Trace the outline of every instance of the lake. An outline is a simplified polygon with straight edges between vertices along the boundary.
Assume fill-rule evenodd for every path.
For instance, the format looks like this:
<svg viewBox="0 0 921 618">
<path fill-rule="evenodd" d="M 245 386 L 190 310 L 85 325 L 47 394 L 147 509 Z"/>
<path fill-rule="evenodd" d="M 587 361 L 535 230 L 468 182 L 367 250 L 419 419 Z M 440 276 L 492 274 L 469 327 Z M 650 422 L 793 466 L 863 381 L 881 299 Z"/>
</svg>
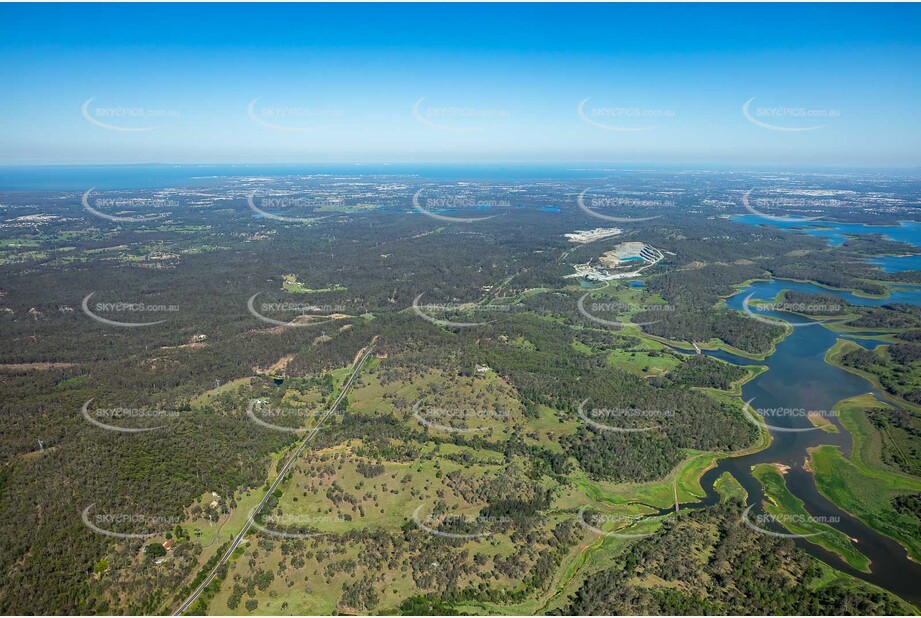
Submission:
<svg viewBox="0 0 921 618">
<path fill-rule="evenodd" d="M 885 256 L 868 259 L 869 263 L 880 268 L 885 272 L 889 273 L 902 272 L 912 270 L 921 270 L 921 255 L 909 255 L 907 256 Z"/>
<path fill-rule="evenodd" d="M 832 246 L 838 246 L 846 241 L 848 235 L 882 234 L 888 240 L 907 243 L 916 246 L 921 246 L 921 223 L 910 221 L 904 221 L 896 225 L 875 225 L 842 223 L 827 221 L 815 221 L 811 222 L 795 221 L 779 221 L 752 214 L 732 216 L 730 220 L 753 225 L 768 225 L 794 231 L 799 231 L 812 236 L 827 239 Z"/>
<path fill-rule="evenodd" d="M 859 549 L 871 560 L 872 573 L 866 574 L 853 569 L 836 555 L 803 539 L 794 540 L 798 546 L 838 569 L 887 589 L 916 604 L 921 602 L 921 565 L 908 559 L 905 549 L 895 541 L 875 531 L 829 502 L 817 490 L 813 475 L 803 468 L 809 447 L 830 444 L 840 446 L 846 456 L 850 456 L 851 438 L 836 419 L 832 418 L 841 433 L 831 434 L 819 430 L 797 433 L 772 431 L 772 440 L 769 448 L 750 455 L 724 459 L 714 468 L 705 473 L 701 481 L 707 496 L 697 503 L 682 505 L 689 508 L 717 503 L 720 498 L 713 487 L 714 481 L 727 470 L 739 481 L 749 494 L 749 503 L 760 505 L 763 499 L 761 484 L 751 475 L 751 466 L 761 463 L 780 463 L 791 467 L 785 478 L 789 490 L 802 501 L 810 514 L 817 517 L 836 517 L 840 520 L 834 526 L 857 541 Z M 828 411 L 839 401 L 859 394 L 872 393 L 878 400 L 885 401 L 887 397 L 864 378 L 826 363 L 825 354 L 839 338 L 851 339 L 870 349 L 882 341 L 871 339 L 855 339 L 846 334 L 836 333 L 815 322 L 808 326 L 797 327 L 776 347 L 776 351 L 765 361 L 754 361 L 722 351 L 704 351 L 707 355 L 740 365 L 758 364 L 767 366 L 768 370 L 742 386 L 742 400 L 752 400 L 752 408 L 786 408 Z M 753 299 L 770 301 L 783 289 L 794 289 L 802 292 L 831 294 L 855 304 L 874 305 L 892 301 L 857 297 L 850 292 L 830 290 L 813 284 L 772 280 L 754 282 L 725 301 L 730 308 L 741 310 L 744 298 L 753 293 Z M 788 428 L 811 427 L 811 423 L 803 416 L 789 415 L 770 418 L 768 422 L 775 426 Z M 793 314 L 759 310 L 761 315 L 795 324 L 806 324 L 815 321 Z M 921 304 L 921 288 L 900 291 L 900 301 Z"/>
</svg>

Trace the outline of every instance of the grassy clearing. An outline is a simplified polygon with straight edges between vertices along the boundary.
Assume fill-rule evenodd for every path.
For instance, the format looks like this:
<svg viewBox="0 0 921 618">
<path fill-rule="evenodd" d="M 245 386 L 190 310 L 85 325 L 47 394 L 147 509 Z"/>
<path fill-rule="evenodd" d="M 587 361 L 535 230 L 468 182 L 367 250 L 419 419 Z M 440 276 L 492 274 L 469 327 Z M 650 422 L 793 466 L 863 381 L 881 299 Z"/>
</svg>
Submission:
<svg viewBox="0 0 921 618">
<path fill-rule="evenodd" d="M 235 561 L 208 609 L 211 614 L 281 614 L 292 615 L 366 613 L 340 604 L 345 586 L 362 578 L 361 558 L 367 547 L 359 535 L 402 535 L 418 505 L 424 505 L 424 518 L 440 502 L 450 515 L 475 515 L 483 505 L 456 486 L 460 475 L 474 485 L 490 482 L 504 471 L 504 456 L 498 452 L 433 442 L 415 442 L 419 455 L 410 461 L 372 460 L 362 452 L 364 445 L 356 439 L 321 451 L 305 453 L 283 485 L 274 514 L 303 520 L 318 531 L 329 531 L 338 541 L 307 541 L 311 549 L 304 564 L 295 565 L 279 544 L 261 534 L 250 534 L 243 559 Z M 372 360 L 349 395 L 349 415 L 393 414 L 413 431 L 427 431 L 432 435 L 448 435 L 443 429 L 422 425 L 410 410 L 419 399 L 432 407 L 499 408 L 511 410 L 509 417 L 468 419 L 466 427 L 478 429 L 477 435 L 500 441 L 514 433 L 525 435 L 527 441 L 558 452 L 560 436 L 576 430 L 578 423 L 542 406 L 537 417 L 525 417 L 514 390 L 492 371 L 466 378 L 437 371 L 422 374 Z M 687 451 L 687 457 L 667 478 L 644 484 L 596 483 L 575 472 L 575 487 L 564 488 L 545 513 L 549 527 L 574 516 L 581 505 L 589 503 L 600 512 L 639 517 L 673 505 L 676 493 L 680 502 L 695 501 L 704 494 L 699 478 L 725 453 Z M 602 536 L 586 530 L 583 539 L 570 549 L 543 588 L 508 603 L 469 602 L 457 606 L 460 611 L 475 614 L 537 614 L 558 609 L 577 588 L 586 574 L 612 565 L 624 546 L 634 541 Z M 400 602 L 426 588 L 414 580 L 411 554 L 404 554 L 399 565 L 373 584 L 380 597 L 372 613 L 396 613 Z M 510 558 L 520 547 L 520 541 L 497 534 L 486 539 L 466 542 L 463 550 L 491 561 Z M 260 571 L 276 573 L 272 582 L 231 609 L 235 577 L 247 578 Z M 519 591 L 528 569 L 524 567 L 512 577 L 502 573 L 487 583 L 492 588 Z M 664 348 L 661 343 L 643 338 L 635 357 L 656 360 L 649 352 Z M 652 532 L 662 524 L 655 520 L 625 525 L 624 533 Z M 350 560 L 360 563 L 357 572 L 341 571 L 334 567 Z M 383 468 L 369 476 L 359 471 L 359 464 Z M 739 404 L 728 392 L 715 392 L 710 395 Z M 333 374 L 339 384 L 348 372 L 348 367 Z M 513 342 L 526 349 L 534 345 L 522 338 Z M 460 587 L 482 583 L 474 575 Z M 745 492 L 726 481 L 727 491 Z M 246 600 L 259 602 L 255 608 L 246 608 Z M 756 449 L 766 446 L 766 431 Z M 665 354 L 677 366 L 681 360 Z M 494 571 L 486 567 L 476 569 L 480 573 Z M 747 380 L 761 371 L 756 367 Z M 300 399 L 286 403 L 306 404 Z"/>
<path fill-rule="evenodd" d="M 452 515 L 475 516 L 480 507 L 466 501 L 455 490 L 446 475 L 457 471 L 480 480 L 492 479 L 501 469 L 499 465 L 461 464 L 440 456 L 441 451 L 429 453 L 434 457 L 404 462 L 380 462 L 383 472 L 370 478 L 359 472 L 358 465 L 376 463 L 354 454 L 361 444 L 356 443 L 349 447 L 339 447 L 308 455 L 285 484 L 285 493 L 279 500 L 279 509 L 284 513 L 315 523 L 317 530 L 341 533 L 355 529 L 378 528 L 397 529 L 411 521 L 414 510 L 422 505 L 426 517 L 436 503 L 444 503 Z"/>
<path fill-rule="evenodd" d="M 845 365 L 841 362 L 841 358 L 848 353 L 861 348 L 858 344 L 852 341 L 842 339 L 838 339 L 835 344 L 826 352 L 825 359 L 826 362 L 839 368 L 862 377 L 868 381 L 879 390 L 886 393 L 888 397 L 900 405 L 906 408 L 917 412 L 921 412 L 921 406 L 908 401 L 891 392 L 882 386 L 877 375 L 866 371 Z M 879 355 L 882 351 L 882 347 L 875 351 Z"/>
<path fill-rule="evenodd" d="M 596 502 L 614 505 L 643 504 L 656 508 L 667 508 L 675 504 L 676 494 L 679 502 L 694 502 L 706 495 L 700 483 L 703 474 L 716 465 L 718 460 L 725 457 L 740 456 L 760 451 L 769 446 L 771 438 L 769 432 L 765 429 L 759 432 L 755 442 L 747 448 L 737 452 L 705 452 L 688 450 L 686 460 L 677 466 L 668 476 L 660 480 L 643 483 L 612 483 L 590 479 L 580 471 L 571 474 L 570 478 L 584 495 Z M 709 396 L 739 408 L 741 414 L 741 404 L 738 398 L 727 392 L 714 389 L 700 389 L 707 392 Z M 753 374 L 761 373 L 759 367 Z"/>
<path fill-rule="evenodd" d="M 446 437 L 456 430 L 471 437 L 480 436 L 492 440 L 503 440 L 511 437 L 516 427 L 526 430 L 529 441 L 548 445 L 558 444 L 560 431 L 568 432 L 574 430 L 575 422 L 569 430 L 553 416 L 553 412 L 546 408 L 539 419 L 526 419 L 515 390 L 492 370 L 467 377 L 446 374 L 436 368 L 421 375 L 408 369 L 390 368 L 386 376 L 369 370 L 350 394 L 350 411 L 355 414 L 394 415 L 406 423 L 408 427 Z"/>
<path fill-rule="evenodd" d="M 819 491 L 838 506 L 861 520 L 869 526 L 901 543 L 915 560 L 921 560 L 921 521 L 899 512 L 892 506 L 892 499 L 900 495 L 921 491 L 921 479 L 895 470 L 882 463 L 881 456 L 882 443 L 880 433 L 866 420 L 865 409 L 886 406 L 868 394 L 840 401 L 835 407 L 842 425 L 852 435 L 853 443 L 850 459 L 845 458 L 838 447 L 828 445 L 810 449 L 810 467 L 814 473 Z"/>
<path fill-rule="evenodd" d="M 831 420 L 819 413 L 814 411 L 810 411 L 807 416 L 808 420 L 816 427 L 820 428 L 827 433 L 840 433 L 837 427 Z"/>
<path fill-rule="evenodd" d="M 664 354 L 632 349 L 615 349 L 610 351 L 606 359 L 608 363 L 621 369 L 643 377 L 651 377 L 665 374 L 675 369 L 681 365 L 682 361 L 671 354 Z"/>
<path fill-rule="evenodd" d="M 840 358 L 850 352 L 859 349 L 859 345 L 852 341 L 843 339 L 837 339 L 835 344 L 826 352 L 825 361 L 846 370 L 851 370 L 841 366 L 839 362 Z"/>
<path fill-rule="evenodd" d="M 282 289 L 286 292 L 294 294 L 312 294 L 344 291 L 348 288 L 337 284 L 324 288 L 310 288 L 298 280 L 296 275 L 292 274 L 287 274 L 283 276 Z"/>
<path fill-rule="evenodd" d="M 381 539 L 403 539 L 406 531 L 415 531 L 417 542 L 410 545 L 398 541 L 397 566 L 384 572 L 374 571 L 374 588 L 379 597 L 372 613 L 396 613 L 400 602 L 426 588 L 417 578 L 445 561 L 428 553 L 430 545 L 412 520 L 418 506 L 424 507 L 420 517 L 428 523 L 437 504 L 450 516 L 475 516 L 484 505 L 475 500 L 480 485 L 497 483 L 508 467 L 498 452 L 492 464 L 464 464 L 453 461 L 451 456 L 463 453 L 483 458 L 484 453 L 464 446 L 424 444 L 426 451 L 410 461 L 371 461 L 358 454 L 364 446 L 358 440 L 305 455 L 284 485 L 274 514 L 283 526 L 303 524 L 316 530 L 331 532 L 331 536 L 306 539 L 307 550 L 298 563 L 282 549 L 282 543 L 255 532 L 246 550 L 247 559 L 231 567 L 227 581 L 208 608 L 210 613 L 238 615 L 256 613 L 292 615 L 366 613 L 343 605 L 346 588 L 368 574 L 361 558 L 366 551 L 392 551 L 393 546 Z M 461 587 L 481 585 L 484 574 L 489 574 L 489 582 L 512 593 L 521 589 L 529 569 L 497 570 L 496 565 L 535 547 L 530 537 L 525 549 L 521 540 L 500 531 L 490 536 L 463 541 L 464 555 L 454 554 L 454 560 L 477 560 L 482 565 L 456 582 Z M 254 573 L 274 573 L 270 582 L 250 595 L 244 593 L 239 604 L 230 608 L 237 575 L 245 583 Z M 538 607 L 553 595 L 548 591 L 563 583 L 568 564 L 579 560 L 581 543 L 566 555 L 545 596 L 520 602 L 522 608 Z M 546 513 L 546 520 L 539 524 L 541 530 L 548 530 L 573 515 L 553 505 Z M 500 613 L 514 612 L 515 605 L 497 604 Z M 256 608 L 246 608 L 245 601 L 256 602 Z M 526 470 L 524 460 L 512 464 Z"/>
<path fill-rule="evenodd" d="M 782 474 L 776 465 L 768 464 L 759 464 L 753 467 L 753 475 L 764 487 L 767 503 L 764 508 L 779 523 L 793 534 L 810 535 L 806 540 L 837 554 L 851 566 L 863 572 L 869 572 L 869 559 L 857 550 L 849 537 L 827 524 L 814 520 L 805 509 L 802 501 L 795 497 L 787 488 Z"/>
<path fill-rule="evenodd" d="M 720 350 L 739 357 L 755 361 L 761 361 L 765 360 L 774 353 L 777 344 L 785 338 L 792 330 L 792 328 L 786 331 L 772 342 L 770 349 L 766 352 L 761 354 L 749 352 L 733 347 L 718 339 L 712 339 L 706 342 L 696 342 L 697 346 L 702 350 Z M 677 347 L 683 349 L 692 349 L 695 342 L 671 340 L 646 333 L 642 333 L 644 337 L 668 346 Z"/>
<path fill-rule="evenodd" d="M 615 483 L 591 480 L 581 472 L 573 473 L 570 477 L 577 488 L 591 501 L 610 506 L 617 506 L 638 513 L 648 513 L 650 508 L 658 509 L 674 507 L 676 491 L 679 502 L 687 502 L 699 500 L 705 493 L 700 484 L 700 479 L 706 471 L 713 467 L 718 459 L 727 454 L 710 452 L 688 451 L 688 458 L 681 464 L 666 478 L 645 483 Z"/>
<path fill-rule="evenodd" d="M 921 523 L 916 519 L 895 510 L 891 501 L 897 495 L 921 491 L 921 480 L 911 480 L 902 475 L 856 465 L 850 460 L 845 459 L 837 447 L 827 445 L 810 449 L 810 467 L 814 471 L 818 490 L 835 504 L 876 530 L 896 540 L 906 548 L 913 559 L 921 561 Z"/>
<path fill-rule="evenodd" d="M 752 380 L 762 373 L 768 370 L 768 366 L 758 365 L 751 365 L 742 367 L 749 373 L 738 380 L 732 382 L 731 387 L 727 390 L 721 390 L 709 387 L 693 387 L 712 396 L 725 401 L 738 401 L 742 394 L 742 388 L 744 384 Z"/>
<path fill-rule="evenodd" d="M 921 448 L 914 434 L 906 427 L 890 422 L 876 423 L 888 416 L 895 417 L 899 412 L 887 404 L 878 401 L 871 395 L 864 395 L 841 402 L 839 413 L 840 421 L 852 435 L 854 453 L 851 458 L 856 463 L 907 475 L 911 478 L 917 478 L 921 469 L 921 459 L 918 455 Z M 866 410 L 879 410 L 874 414 L 876 422 L 872 423 Z M 914 426 L 918 427 L 920 423 L 914 416 Z"/>
<path fill-rule="evenodd" d="M 191 404 L 194 407 L 200 407 L 209 404 L 215 398 L 224 394 L 233 392 L 250 385 L 253 379 L 252 377 L 245 377 L 229 381 L 203 393 L 192 399 Z"/>
<path fill-rule="evenodd" d="M 720 496 L 721 502 L 736 501 L 746 503 L 748 496 L 747 492 L 737 480 L 728 472 L 724 472 L 714 483 L 714 488 Z"/>
<path fill-rule="evenodd" d="M 899 615 L 919 615 L 918 608 L 904 601 L 890 592 L 873 584 L 858 579 L 833 568 L 820 561 L 815 561 L 816 565 L 820 571 L 820 576 L 809 582 L 809 587 L 813 590 L 820 590 L 833 585 L 844 586 L 846 591 L 870 588 L 897 601 L 900 606 Z"/>
<path fill-rule="evenodd" d="M 838 414 L 839 421 L 852 437 L 852 448 L 851 461 L 862 467 L 869 467 L 884 468 L 881 454 L 882 444 L 879 433 L 872 427 L 864 412 L 867 408 L 892 408 L 887 404 L 879 401 L 870 393 L 841 401 L 834 407 Z"/>
<path fill-rule="evenodd" d="M 865 394 L 841 401 L 835 407 L 842 426 L 852 435 L 853 445 L 850 461 L 862 474 L 880 479 L 887 485 L 894 487 L 904 487 L 921 492 L 921 478 L 894 470 L 883 463 L 881 457 L 882 444 L 879 433 L 868 421 L 864 412 L 868 408 L 885 408 L 890 406 L 877 400 L 872 394 Z"/>
<path fill-rule="evenodd" d="M 375 577 L 373 587 L 378 597 L 372 613 L 397 613 L 401 601 L 433 587 L 418 579 L 450 558 L 436 556 L 413 520 L 419 506 L 425 522 L 440 508 L 443 516 L 476 518 L 484 506 L 481 496 L 524 477 L 529 463 L 520 457 L 509 463 L 501 452 L 422 440 L 407 444 L 417 450 L 409 458 L 381 459 L 375 449 L 357 438 L 322 450 L 305 452 L 280 488 L 276 507 L 261 520 L 269 528 L 295 529 L 300 525 L 329 535 L 308 539 L 308 551 L 299 554 L 297 561 L 282 549 L 282 543 L 261 531 L 250 535 L 244 559 L 232 565 L 224 583 L 207 610 L 216 614 L 275 614 L 294 615 L 367 613 L 345 605 L 348 589 L 366 577 Z M 412 404 L 420 399 L 434 406 L 492 409 L 493 405 L 514 411 L 510 417 L 464 419 L 493 439 L 524 430 L 528 439 L 558 445 L 557 433 L 567 429 L 552 409 L 541 407 L 537 418 L 523 417 L 513 390 L 494 372 L 463 377 L 433 372 L 422 374 L 392 366 L 385 369 L 371 362 L 349 395 L 348 415 L 394 414 L 412 431 L 446 436 L 448 431 L 420 423 L 412 414 Z M 463 541 L 464 555 L 454 554 L 449 560 L 465 563 L 477 559 L 479 565 L 455 583 L 460 587 L 488 584 L 511 594 L 521 591 L 530 575 L 530 553 L 544 542 L 529 536 L 527 543 L 500 530 L 486 537 Z M 589 531 L 576 527 L 576 546 L 562 558 L 562 567 L 552 573 L 553 583 L 521 601 L 521 608 L 539 608 L 553 597 L 554 588 L 565 585 L 568 566 L 579 561 L 584 547 L 595 542 Z M 533 534 L 553 539 L 548 530 L 573 518 L 572 503 L 554 502 Z M 364 554 L 394 550 L 398 566 L 383 572 L 368 572 L 362 562 Z M 264 582 L 252 595 L 233 586 L 246 586 L 258 575 Z M 507 561 L 527 556 L 520 569 L 509 569 Z M 472 613 L 489 611 L 472 605 L 464 610 Z M 405 534 L 415 535 L 412 544 L 404 542 Z M 506 604 L 499 604 L 501 614 L 510 612 Z M 337 384 L 345 376 L 335 374 Z M 580 534 L 588 541 L 577 542 Z"/>
<path fill-rule="evenodd" d="M 204 516 L 184 521 L 181 525 L 189 534 L 194 543 L 199 544 L 202 548 L 195 567 L 191 570 L 191 574 L 197 574 L 207 562 L 211 559 L 240 532 L 248 520 L 250 513 L 261 501 L 266 491 L 261 487 L 235 492 L 236 507 L 228 513 L 222 515 L 216 522 Z M 275 478 L 278 461 L 286 454 L 287 449 L 271 454 L 270 464 L 267 469 L 267 478 L 269 483 Z M 209 609 L 214 607 L 210 599 L 220 594 L 220 582 L 209 591 Z M 209 491 L 199 497 L 199 503 L 209 504 L 213 498 Z M 173 611 L 175 603 L 169 598 L 163 608 L 163 612 Z M 226 503 L 227 497 L 221 497 L 221 503 Z"/>
</svg>

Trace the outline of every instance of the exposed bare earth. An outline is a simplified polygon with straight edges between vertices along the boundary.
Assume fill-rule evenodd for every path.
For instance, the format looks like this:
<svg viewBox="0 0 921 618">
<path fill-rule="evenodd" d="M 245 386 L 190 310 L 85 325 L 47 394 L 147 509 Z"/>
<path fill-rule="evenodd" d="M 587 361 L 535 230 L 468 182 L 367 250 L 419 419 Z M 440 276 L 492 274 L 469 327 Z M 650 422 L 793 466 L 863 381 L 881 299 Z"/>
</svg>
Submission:
<svg viewBox="0 0 921 618">
<path fill-rule="evenodd" d="M 287 366 L 293 359 L 295 355 L 285 355 L 265 370 L 254 366 L 254 373 L 261 374 L 267 374 L 280 375 L 285 371 Z"/>
<path fill-rule="evenodd" d="M 20 371 L 39 370 L 37 371 L 64 368 L 69 368 L 77 365 L 73 363 L 57 363 L 50 362 L 46 363 L 24 363 L 0 364 L 0 371 Z"/>
</svg>

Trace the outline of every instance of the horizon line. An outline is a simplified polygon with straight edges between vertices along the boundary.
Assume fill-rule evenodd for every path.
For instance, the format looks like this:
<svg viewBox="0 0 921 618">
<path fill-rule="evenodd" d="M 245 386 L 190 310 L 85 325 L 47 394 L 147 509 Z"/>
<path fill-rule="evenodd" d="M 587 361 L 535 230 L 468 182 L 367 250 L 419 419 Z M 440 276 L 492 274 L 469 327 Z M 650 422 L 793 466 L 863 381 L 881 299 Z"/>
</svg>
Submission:
<svg viewBox="0 0 921 618">
<path fill-rule="evenodd" d="M 0 162 L 0 169 L 19 168 L 73 168 L 106 167 L 120 168 L 137 167 L 254 166 L 298 166 L 307 165 L 330 166 L 338 165 L 421 166 L 440 166 L 463 165 L 492 166 L 514 165 L 527 166 L 575 166 L 579 165 L 639 167 L 640 166 L 697 169 L 720 168 L 757 168 L 762 167 L 773 168 L 801 169 L 902 170 L 921 170 L 921 164 L 856 164 L 834 163 L 812 164 L 803 163 L 729 162 L 675 162 L 671 163 L 642 161 L 638 162 L 616 161 L 508 161 L 482 160 L 436 161 L 379 161 L 343 160 L 339 161 L 288 161 L 208 162 L 139 162 L 121 163 L 101 162 L 79 163 L 16 163 Z"/>
</svg>

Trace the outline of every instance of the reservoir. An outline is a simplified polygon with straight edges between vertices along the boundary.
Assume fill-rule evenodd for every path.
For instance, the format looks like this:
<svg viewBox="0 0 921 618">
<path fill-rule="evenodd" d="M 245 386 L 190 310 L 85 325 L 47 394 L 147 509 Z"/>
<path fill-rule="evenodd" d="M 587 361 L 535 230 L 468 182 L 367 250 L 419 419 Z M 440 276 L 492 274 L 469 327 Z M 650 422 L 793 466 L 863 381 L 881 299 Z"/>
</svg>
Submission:
<svg viewBox="0 0 921 618">
<path fill-rule="evenodd" d="M 896 225 L 876 225 L 856 224 L 827 221 L 818 221 L 806 222 L 794 220 L 789 221 L 775 220 L 752 214 L 732 216 L 732 221 L 755 225 L 769 225 L 792 231 L 799 231 L 815 237 L 826 238 L 831 246 L 837 246 L 843 244 L 847 239 L 847 235 L 856 235 L 879 234 L 890 240 L 918 246 L 921 238 L 921 223 L 910 221 L 904 221 Z"/>
<path fill-rule="evenodd" d="M 803 468 L 808 448 L 825 444 L 839 445 L 846 457 L 850 457 L 851 437 L 834 417 L 840 433 L 832 434 L 820 430 L 796 433 L 773 431 L 771 445 L 764 450 L 748 455 L 720 460 L 717 466 L 705 473 L 700 481 L 706 495 L 700 502 L 683 505 L 690 508 L 718 503 L 719 497 L 713 487 L 714 481 L 726 471 L 735 477 L 749 494 L 748 502 L 759 508 L 764 497 L 761 485 L 751 474 L 751 467 L 760 463 L 780 463 L 791 467 L 785 478 L 789 490 L 804 503 L 806 510 L 814 517 L 839 518 L 833 526 L 857 541 L 856 547 L 871 560 L 871 573 L 862 573 L 852 568 L 835 554 L 803 539 L 794 540 L 799 547 L 836 568 L 884 588 L 915 604 L 921 604 L 921 565 L 909 559 L 906 550 L 894 540 L 877 532 L 837 507 L 820 494 L 816 487 L 813 475 Z M 886 396 L 864 378 L 826 363 L 825 354 L 839 338 L 850 339 L 870 349 L 880 342 L 862 334 L 860 339 L 832 331 L 819 324 L 796 328 L 776 346 L 776 350 L 766 361 L 753 361 L 721 350 L 705 351 L 707 355 L 740 365 L 763 364 L 769 369 L 742 386 L 742 400 L 752 400 L 752 408 L 785 408 L 830 411 L 839 400 L 870 392 L 879 400 L 886 401 Z M 794 289 L 802 292 L 832 294 L 853 304 L 872 305 L 894 302 L 895 298 L 869 299 L 856 296 L 849 292 L 830 290 L 813 284 L 772 280 L 755 282 L 726 300 L 730 308 L 742 310 L 743 299 L 754 292 L 753 299 L 771 301 L 783 289 Z M 785 415 L 769 419 L 770 424 L 781 427 L 812 427 L 806 417 Z M 762 315 L 796 324 L 813 322 L 807 317 L 763 310 Z M 921 288 L 911 287 L 899 291 L 899 302 L 921 303 Z"/>
<path fill-rule="evenodd" d="M 910 255 L 906 256 L 886 256 L 868 259 L 869 263 L 880 268 L 885 272 L 889 273 L 902 272 L 912 270 L 917 270 L 921 271 L 921 255 Z"/>
<path fill-rule="evenodd" d="M 901 242 L 921 248 L 921 223 L 909 221 L 902 222 L 898 225 L 890 225 L 880 226 L 860 224 L 849 224 L 819 221 L 806 223 L 791 221 L 777 221 L 754 215 L 740 215 L 731 217 L 732 221 L 754 225 L 770 225 L 792 231 L 798 231 L 816 237 L 825 238 L 831 246 L 838 246 L 844 243 L 849 235 L 881 234 L 888 240 Z M 921 270 L 921 255 L 906 255 L 904 256 L 883 256 L 867 259 L 868 263 L 888 273 L 902 272 L 912 270 Z"/>
</svg>

